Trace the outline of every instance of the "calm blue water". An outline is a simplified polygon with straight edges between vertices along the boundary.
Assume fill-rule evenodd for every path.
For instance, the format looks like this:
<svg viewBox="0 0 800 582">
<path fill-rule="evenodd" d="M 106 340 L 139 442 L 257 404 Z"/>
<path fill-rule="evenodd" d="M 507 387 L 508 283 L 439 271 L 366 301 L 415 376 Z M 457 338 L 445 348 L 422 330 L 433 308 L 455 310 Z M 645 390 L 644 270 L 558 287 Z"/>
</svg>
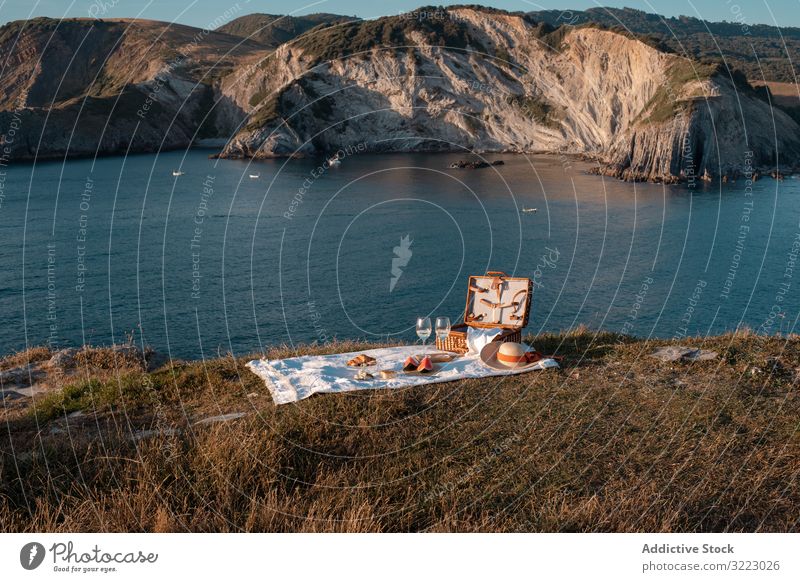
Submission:
<svg viewBox="0 0 800 582">
<path fill-rule="evenodd" d="M 102 344 L 123 341 L 128 334 L 178 358 L 212 357 L 222 350 L 248 354 L 269 345 L 346 338 L 413 337 L 413 320 L 420 314 L 463 316 L 466 276 L 493 269 L 536 279 L 530 330 L 562 330 L 581 324 L 643 336 L 673 336 L 715 333 L 745 325 L 770 333 L 793 331 L 800 307 L 790 253 L 800 230 L 800 181 L 760 179 L 749 197 L 744 182 L 709 189 L 623 183 L 584 174 L 585 165 L 552 157 L 492 156 L 506 160 L 506 166 L 475 171 L 446 169 L 456 155 L 353 155 L 340 167 L 317 174 L 318 160 L 248 162 L 208 160 L 206 150 L 92 160 L 11 165 L 0 178 L 0 313 L 3 323 L 0 353 L 49 342 L 55 345 Z M 412 240 L 410 260 L 390 293 L 393 250 L 406 235 Z M 538 207 L 538 213 L 520 214 L 522 207 Z M 186 174 L 175 179 L 171 170 L 181 167 Z"/>
</svg>

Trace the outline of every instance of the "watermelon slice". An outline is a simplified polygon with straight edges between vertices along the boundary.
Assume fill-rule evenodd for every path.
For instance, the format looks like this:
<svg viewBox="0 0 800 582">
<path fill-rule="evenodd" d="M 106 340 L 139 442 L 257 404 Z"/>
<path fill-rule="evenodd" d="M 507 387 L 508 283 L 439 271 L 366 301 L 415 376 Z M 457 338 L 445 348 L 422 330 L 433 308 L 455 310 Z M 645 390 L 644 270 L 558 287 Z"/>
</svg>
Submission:
<svg viewBox="0 0 800 582">
<path fill-rule="evenodd" d="M 415 356 L 409 356 L 405 361 L 403 366 L 403 370 L 408 372 L 409 371 L 414 371 L 419 367 L 420 363 Z"/>
<path fill-rule="evenodd" d="M 418 373 L 433 373 L 433 364 L 430 357 L 426 356 L 419 365 L 417 369 Z"/>
</svg>

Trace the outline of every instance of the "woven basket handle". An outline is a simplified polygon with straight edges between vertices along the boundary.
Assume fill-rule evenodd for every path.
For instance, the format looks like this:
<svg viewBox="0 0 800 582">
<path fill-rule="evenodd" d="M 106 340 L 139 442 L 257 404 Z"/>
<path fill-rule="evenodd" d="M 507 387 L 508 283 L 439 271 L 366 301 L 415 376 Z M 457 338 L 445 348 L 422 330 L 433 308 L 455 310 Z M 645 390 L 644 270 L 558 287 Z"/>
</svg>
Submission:
<svg viewBox="0 0 800 582">
<path fill-rule="evenodd" d="M 495 277 L 499 276 L 503 277 L 507 277 L 507 273 L 500 271 L 487 271 L 485 276 L 495 276 Z"/>
</svg>

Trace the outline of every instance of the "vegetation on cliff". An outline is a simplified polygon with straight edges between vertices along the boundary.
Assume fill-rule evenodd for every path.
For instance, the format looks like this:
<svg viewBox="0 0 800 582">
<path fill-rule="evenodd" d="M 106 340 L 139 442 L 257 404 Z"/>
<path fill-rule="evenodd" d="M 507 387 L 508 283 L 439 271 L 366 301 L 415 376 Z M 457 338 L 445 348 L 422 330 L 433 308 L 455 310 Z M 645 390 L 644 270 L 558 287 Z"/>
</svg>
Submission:
<svg viewBox="0 0 800 582">
<path fill-rule="evenodd" d="M 467 24 L 452 18 L 414 18 L 409 15 L 401 15 L 366 21 L 357 21 L 341 24 L 318 27 L 299 37 L 293 42 L 293 46 L 312 56 L 316 62 L 333 60 L 365 52 L 377 47 L 401 47 L 418 44 L 410 38 L 412 32 L 419 33 L 423 40 L 419 44 L 445 47 L 452 49 L 466 49 L 470 42 L 471 38 Z M 420 8 L 420 12 L 437 9 Z"/>
<path fill-rule="evenodd" d="M 692 102 L 700 97 L 681 97 L 685 86 L 689 83 L 697 81 L 707 81 L 722 71 L 722 67 L 719 63 L 706 64 L 695 62 L 688 59 L 677 59 L 668 69 L 665 77 L 655 93 L 643 110 L 639 122 L 644 124 L 651 123 L 661 123 L 673 118 L 676 114 L 691 106 Z"/>
<path fill-rule="evenodd" d="M 264 14 L 251 14 L 243 16 L 221 26 L 217 30 L 231 35 L 252 40 L 270 48 L 275 48 L 320 25 L 326 25 L 358 20 L 358 18 L 326 13 L 316 13 L 303 16 L 276 15 Z"/>
</svg>

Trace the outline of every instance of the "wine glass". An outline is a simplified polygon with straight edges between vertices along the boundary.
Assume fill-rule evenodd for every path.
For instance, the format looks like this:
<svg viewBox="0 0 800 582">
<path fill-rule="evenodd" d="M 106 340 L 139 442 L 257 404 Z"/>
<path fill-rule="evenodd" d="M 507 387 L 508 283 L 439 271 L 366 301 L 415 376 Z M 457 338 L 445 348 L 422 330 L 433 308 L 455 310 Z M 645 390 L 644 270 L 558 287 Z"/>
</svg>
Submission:
<svg viewBox="0 0 800 582">
<path fill-rule="evenodd" d="M 444 342 L 447 338 L 451 329 L 451 325 L 450 321 L 448 317 L 436 317 L 435 329 L 436 335 L 440 342 Z"/>
<path fill-rule="evenodd" d="M 431 320 L 430 317 L 418 317 L 416 325 L 416 332 L 418 337 L 422 340 L 423 346 L 423 352 L 424 350 L 426 341 L 431 334 L 432 330 Z"/>
</svg>

